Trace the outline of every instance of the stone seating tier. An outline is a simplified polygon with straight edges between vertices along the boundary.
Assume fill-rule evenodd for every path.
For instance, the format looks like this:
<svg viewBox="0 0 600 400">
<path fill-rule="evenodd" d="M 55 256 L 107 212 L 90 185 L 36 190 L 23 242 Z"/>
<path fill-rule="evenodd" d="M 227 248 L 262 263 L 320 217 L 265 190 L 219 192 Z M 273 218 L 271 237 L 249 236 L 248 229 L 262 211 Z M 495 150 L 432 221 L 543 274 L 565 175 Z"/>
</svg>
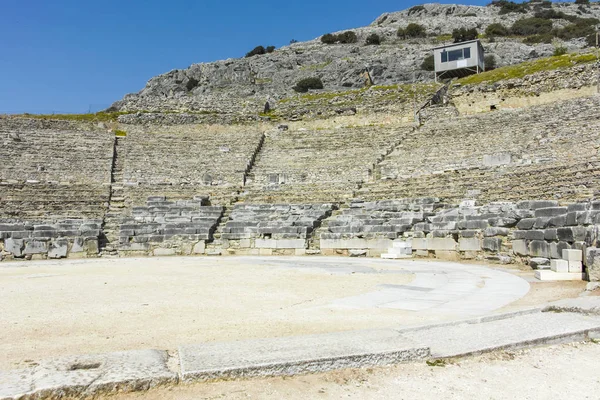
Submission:
<svg viewBox="0 0 600 400">
<path fill-rule="evenodd" d="M 327 217 L 335 207 L 331 204 L 268 204 L 264 205 L 241 204 L 235 205 L 222 233 L 222 238 L 228 240 L 254 239 L 258 238 L 275 240 L 280 239 L 297 239 L 306 240 L 314 229 L 319 225 L 321 220 Z"/>
<path fill-rule="evenodd" d="M 371 179 L 373 167 L 412 127 L 398 127 L 394 129 L 386 127 L 359 127 L 357 128 L 340 128 L 332 130 L 290 132 L 286 131 L 268 134 L 262 149 L 250 173 L 248 190 L 255 196 L 274 187 L 286 185 L 290 187 L 297 185 L 298 193 L 304 193 L 302 185 L 320 185 L 324 187 L 344 183 L 349 186 Z M 334 199 L 329 199 L 326 201 L 341 201 Z"/>
<path fill-rule="evenodd" d="M 408 134 L 402 142 L 380 165 L 380 178 L 402 179 L 436 174 L 445 171 L 478 168 L 491 168 L 507 164 L 511 168 L 541 163 L 569 163 L 575 160 L 586 160 L 597 156 L 596 145 L 600 139 L 600 100 L 596 98 L 583 98 L 519 110 L 509 110 L 436 121 L 430 121 L 412 134 Z"/>
<path fill-rule="evenodd" d="M 200 195 L 192 200 L 167 201 L 165 196 L 153 196 L 148 198 L 146 207 L 133 207 L 132 216 L 122 219 L 120 228 L 119 249 L 124 252 L 131 251 L 152 251 L 157 254 L 168 255 L 171 249 L 175 255 L 175 247 L 179 255 L 200 254 L 204 252 L 206 241 L 210 240 L 224 211 L 224 206 L 206 206 L 208 198 Z"/>
<path fill-rule="evenodd" d="M 0 182 L 15 184 L 29 182 L 49 183 L 94 184 L 110 183 L 114 141 L 114 136 L 104 131 L 77 131 L 45 129 L 33 130 L 27 126 L 20 127 L 17 125 L 10 128 L 0 126 L 0 158 L 2 162 L 0 166 Z"/>
<path fill-rule="evenodd" d="M 67 218 L 83 218 L 102 219 L 108 204 L 110 189 L 110 185 L 78 184 L 70 185 L 31 183 L 29 184 L 12 184 L 0 185 L 0 215 L 4 218 L 12 218 L 22 220 L 55 220 Z"/>
<path fill-rule="evenodd" d="M 224 185 L 241 186 L 246 172 L 262 140 L 263 134 L 255 132 L 215 133 L 206 132 L 198 133 L 169 133 L 135 132 L 128 133 L 124 146 L 123 156 L 125 161 L 123 175 L 124 182 L 135 184 L 164 184 L 204 186 Z"/>
</svg>

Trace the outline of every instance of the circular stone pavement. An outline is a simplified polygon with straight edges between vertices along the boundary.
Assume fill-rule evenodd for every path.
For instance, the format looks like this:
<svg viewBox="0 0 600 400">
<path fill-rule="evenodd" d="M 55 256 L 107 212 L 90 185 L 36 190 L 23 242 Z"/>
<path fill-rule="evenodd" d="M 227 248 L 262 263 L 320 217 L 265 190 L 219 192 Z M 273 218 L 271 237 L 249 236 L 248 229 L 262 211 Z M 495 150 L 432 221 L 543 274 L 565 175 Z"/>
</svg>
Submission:
<svg viewBox="0 0 600 400">
<path fill-rule="evenodd" d="M 468 264 L 414 260 L 388 260 L 321 257 L 246 257 L 192 258 L 174 257 L 167 258 L 74 260 L 0 264 L 0 355 L 0 369 L 13 368 L 27 360 L 36 360 L 60 356 L 139 349 L 174 349 L 183 344 L 298 335 L 362 329 L 397 327 L 470 317 L 497 311 L 526 295 L 530 287 L 527 281 L 509 272 Z"/>
</svg>

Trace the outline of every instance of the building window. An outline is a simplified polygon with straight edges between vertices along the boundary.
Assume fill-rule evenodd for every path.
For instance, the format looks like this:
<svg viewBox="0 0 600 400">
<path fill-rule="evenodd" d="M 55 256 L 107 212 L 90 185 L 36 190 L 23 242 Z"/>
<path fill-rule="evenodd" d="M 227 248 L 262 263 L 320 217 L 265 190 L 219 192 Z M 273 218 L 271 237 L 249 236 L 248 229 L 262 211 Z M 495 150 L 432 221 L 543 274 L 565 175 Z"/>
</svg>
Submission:
<svg viewBox="0 0 600 400">
<path fill-rule="evenodd" d="M 465 59 L 469 59 L 471 57 L 470 48 L 466 48 L 448 51 L 444 51 L 441 53 L 442 61 L 443 62 L 449 62 L 461 60 Z"/>
</svg>

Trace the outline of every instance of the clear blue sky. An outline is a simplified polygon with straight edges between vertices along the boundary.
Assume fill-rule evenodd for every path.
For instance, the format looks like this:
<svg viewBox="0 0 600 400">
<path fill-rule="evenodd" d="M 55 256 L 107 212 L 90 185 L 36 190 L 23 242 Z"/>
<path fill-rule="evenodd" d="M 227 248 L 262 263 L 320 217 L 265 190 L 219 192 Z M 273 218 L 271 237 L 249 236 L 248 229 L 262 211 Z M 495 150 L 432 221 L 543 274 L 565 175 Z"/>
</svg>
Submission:
<svg viewBox="0 0 600 400">
<path fill-rule="evenodd" d="M 302 41 L 312 39 L 326 32 L 367 25 L 382 13 L 401 10 L 424 1 L 298 0 L 294 1 L 234 0 L 224 1 L 160 0 L 0 0 L 0 113 L 50 113 L 87 112 L 90 107 L 95 111 L 107 107 L 127 93 L 141 90 L 149 78 L 176 68 L 185 68 L 192 64 L 242 56 L 258 44 L 284 46 L 292 39 Z M 457 1 L 441 1 L 468 4 L 484 4 L 488 1 L 475 0 Z"/>
</svg>

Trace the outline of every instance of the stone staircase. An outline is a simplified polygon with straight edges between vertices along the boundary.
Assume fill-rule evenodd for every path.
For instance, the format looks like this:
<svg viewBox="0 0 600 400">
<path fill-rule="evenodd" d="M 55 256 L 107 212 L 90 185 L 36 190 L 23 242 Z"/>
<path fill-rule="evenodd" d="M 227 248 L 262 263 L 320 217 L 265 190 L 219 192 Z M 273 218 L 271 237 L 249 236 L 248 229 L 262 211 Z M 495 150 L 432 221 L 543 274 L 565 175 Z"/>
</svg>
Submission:
<svg viewBox="0 0 600 400">
<path fill-rule="evenodd" d="M 347 204 L 343 204 L 338 208 L 334 209 L 331 214 L 326 218 L 322 220 L 320 224 L 312 233 L 308 241 L 307 255 L 317 254 L 320 254 L 320 241 L 321 233 L 328 232 L 329 222 L 335 217 L 342 214 L 344 208 L 348 208 Z"/>
<path fill-rule="evenodd" d="M 102 229 L 103 233 L 100 242 L 100 255 L 103 257 L 118 256 L 120 222 L 125 213 L 125 201 L 126 197 L 123 184 L 123 168 L 124 158 L 118 154 L 123 149 L 123 142 L 127 139 L 124 137 L 116 137 L 112 171 L 111 178 L 111 190 L 108 210 L 104 217 Z"/>
<path fill-rule="evenodd" d="M 226 249 L 224 249 L 222 237 L 223 230 L 229 220 L 233 208 L 232 204 L 228 206 L 224 206 L 224 210 L 222 215 L 218 222 L 217 228 L 213 234 L 213 240 L 207 243 L 205 253 L 207 255 L 222 255 Z"/>
</svg>

